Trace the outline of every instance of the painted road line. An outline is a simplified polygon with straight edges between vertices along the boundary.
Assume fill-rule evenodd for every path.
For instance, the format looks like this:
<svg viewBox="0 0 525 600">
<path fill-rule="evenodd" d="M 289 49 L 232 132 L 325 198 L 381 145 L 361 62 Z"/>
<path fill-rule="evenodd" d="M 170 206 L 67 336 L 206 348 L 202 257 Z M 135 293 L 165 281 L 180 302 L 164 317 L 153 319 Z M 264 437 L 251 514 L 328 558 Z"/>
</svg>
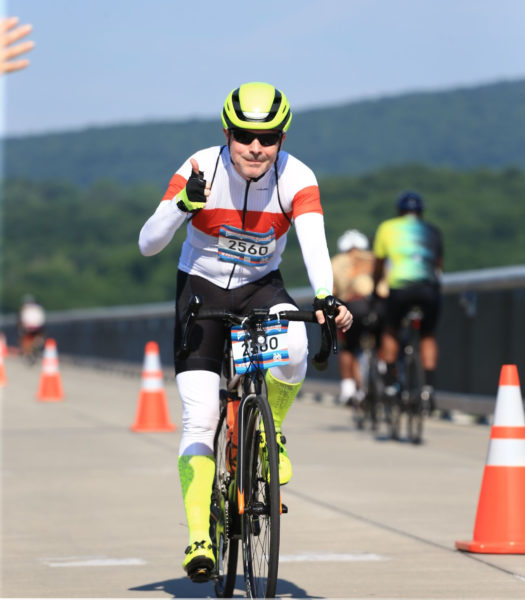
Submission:
<svg viewBox="0 0 525 600">
<path fill-rule="evenodd" d="M 379 561 L 388 560 L 384 557 L 373 553 L 340 553 L 299 553 L 301 554 L 284 555 L 280 555 L 279 562 L 358 562 Z"/>
<path fill-rule="evenodd" d="M 42 558 L 41 560 L 46 566 L 53 567 L 98 567 L 131 566 L 139 566 L 147 564 L 144 560 L 137 558 L 110 558 L 102 556 L 89 556 L 87 557 L 74 557 L 52 558 Z"/>
</svg>

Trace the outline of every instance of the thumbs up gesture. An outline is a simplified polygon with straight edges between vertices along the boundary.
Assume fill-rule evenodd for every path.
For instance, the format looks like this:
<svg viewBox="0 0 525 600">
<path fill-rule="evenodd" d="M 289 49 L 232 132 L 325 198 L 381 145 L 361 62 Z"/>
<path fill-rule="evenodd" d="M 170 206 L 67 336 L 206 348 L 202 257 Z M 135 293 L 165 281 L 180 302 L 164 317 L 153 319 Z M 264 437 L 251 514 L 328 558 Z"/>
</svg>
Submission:
<svg viewBox="0 0 525 600">
<path fill-rule="evenodd" d="M 185 187 L 179 193 L 176 197 L 177 203 L 177 207 L 184 212 L 194 212 L 203 208 L 210 193 L 210 184 L 205 181 L 203 172 L 199 170 L 199 165 L 195 159 L 191 157 L 190 161 L 192 168 L 192 172 Z"/>
</svg>

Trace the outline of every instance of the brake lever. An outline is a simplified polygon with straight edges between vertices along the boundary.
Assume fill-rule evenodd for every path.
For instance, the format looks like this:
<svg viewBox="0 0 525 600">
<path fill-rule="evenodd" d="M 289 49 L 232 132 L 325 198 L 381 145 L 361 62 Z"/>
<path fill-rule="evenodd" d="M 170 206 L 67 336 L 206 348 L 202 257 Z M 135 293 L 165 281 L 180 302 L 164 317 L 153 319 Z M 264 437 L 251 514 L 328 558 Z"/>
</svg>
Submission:
<svg viewBox="0 0 525 600">
<path fill-rule="evenodd" d="M 312 363 L 317 370 L 322 371 L 326 370 L 328 363 L 328 359 L 331 352 L 335 354 L 338 352 L 336 327 L 335 320 L 338 310 L 339 302 L 334 296 L 329 296 L 324 299 L 324 305 L 321 309 L 314 300 L 314 310 L 322 310 L 325 318 L 325 322 L 322 326 L 322 338 L 321 347 L 317 354 L 312 358 Z"/>
<path fill-rule="evenodd" d="M 329 335 L 329 339 L 332 353 L 336 354 L 338 353 L 337 334 L 337 330 L 335 320 L 336 316 L 338 312 L 338 304 L 337 299 L 333 296 L 328 296 L 326 299 L 326 307 L 323 311 L 327 328 Z"/>
<path fill-rule="evenodd" d="M 177 353 L 177 359 L 182 360 L 188 357 L 189 351 L 189 339 L 201 307 L 203 303 L 201 297 L 197 295 L 191 297 L 186 313 L 184 332 L 181 347 Z"/>
</svg>

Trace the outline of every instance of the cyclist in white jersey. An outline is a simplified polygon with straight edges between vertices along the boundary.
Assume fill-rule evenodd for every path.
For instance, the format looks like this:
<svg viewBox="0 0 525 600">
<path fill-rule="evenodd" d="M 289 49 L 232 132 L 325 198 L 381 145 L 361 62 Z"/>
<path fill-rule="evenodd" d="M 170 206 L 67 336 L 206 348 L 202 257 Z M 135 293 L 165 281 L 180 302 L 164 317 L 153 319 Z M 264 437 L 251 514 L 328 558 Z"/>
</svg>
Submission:
<svg viewBox="0 0 525 600">
<path fill-rule="evenodd" d="M 184 316 L 191 296 L 198 293 L 205 305 L 241 313 L 260 306 L 280 310 L 298 308 L 286 291 L 278 268 L 289 228 L 294 223 L 312 289 L 319 322 L 324 322 L 322 299 L 331 293 L 333 280 L 318 186 L 313 172 L 300 161 L 282 150 L 292 115 L 286 95 L 267 83 L 247 83 L 232 91 L 225 101 L 221 117 L 227 144 L 198 151 L 183 164 L 173 176 L 161 203 L 140 231 L 139 248 L 145 256 L 157 254 L 171 241 L 176 230 L 185 223 L 188 235 L 183 243 L 178 266 L 174 345 L 176 381 L 183 404 L 183 432 L 179 452 L 179 472 L 189 531 L 189 541 L 183 566 L 190 578 L 195 571 L 212 570 L 214 561 L 209 532 L 210 500 L 214 474 L 213 439 L 219 416 L 219 386 L 225 336 L 223 325 L 213 321 L 197 322 L 190 340 L 190 355 L 183 360 L 177 357 L 181 342 Z M 285 449 L 282 422 L 301 386 L 307 367 L 307 338 L 304 323 L 290 322 L 288 333 L 290 363 L 269 368 L 266 374 L 268 396 L 276 426 L 281 484 L 287 483 L 292 476 L 291 464 Z M 351 326 L 352 316 L 345 306 L 340 305 L 336 325 L 345 331 Z"/>
</svg>

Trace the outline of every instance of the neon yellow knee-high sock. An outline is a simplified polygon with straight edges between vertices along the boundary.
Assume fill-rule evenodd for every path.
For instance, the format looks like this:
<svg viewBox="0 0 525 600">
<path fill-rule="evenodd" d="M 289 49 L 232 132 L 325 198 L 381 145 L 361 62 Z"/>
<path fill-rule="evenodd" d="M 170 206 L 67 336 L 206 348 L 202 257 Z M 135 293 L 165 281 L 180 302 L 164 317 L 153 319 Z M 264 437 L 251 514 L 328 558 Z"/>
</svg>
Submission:
<svg viewBox="0 0 525 600">
<path fill-rule="evenodd" d="M 178 460 L 179 474 L 183 498 L 189 530 L 189 540 L 190 546 L 195 541 L 209 539 L 209 528 L 211 495 L 215 470 L 215 462 L 213 456 L 195 455 L 182 455 Z"/>
<path fill-rule="evenodd" d="M 282 423 L 287 413 L 298 393 L 301 387 L 303 382 L 291 384 L 280 380 L 274 377 L 268 369 L 265 377 L 268 394 L 268 399 L 272 412 L 276 431 L 281 432 Z"/>
</svg>

